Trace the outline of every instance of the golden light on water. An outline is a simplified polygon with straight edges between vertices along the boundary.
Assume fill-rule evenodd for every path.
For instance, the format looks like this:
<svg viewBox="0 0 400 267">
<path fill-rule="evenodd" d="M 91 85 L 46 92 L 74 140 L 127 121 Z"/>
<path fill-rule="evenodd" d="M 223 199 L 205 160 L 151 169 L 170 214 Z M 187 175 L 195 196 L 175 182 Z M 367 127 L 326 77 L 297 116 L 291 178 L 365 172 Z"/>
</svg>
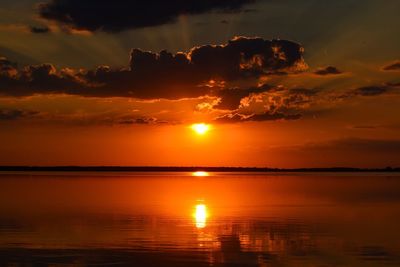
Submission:
<svg viewBox="0 0 400 267">
<path fill-rule="evenodd" d="M 210 125 L 203 123 L 196 123 L 191 126 L 192 130 L 194 130 L 197 134 L 202 135 L 203 135 L 210 130 Z"/>
<path fill-rule="evenodd" d="M 206 225 L 206 221 L 208 216 L 206 204 L 197 204 L 195 207 L 195 211 L 194 215 L 196 227 L 199 228 L 204 228 Z"/>
<path fill-rule="evenodd" d="M 193 172 L 192 175 L 192 176 L 201 177 L 209 176 L 209 173 L 204 171 L 195 171 L 197 172 Z"/>
</svg>

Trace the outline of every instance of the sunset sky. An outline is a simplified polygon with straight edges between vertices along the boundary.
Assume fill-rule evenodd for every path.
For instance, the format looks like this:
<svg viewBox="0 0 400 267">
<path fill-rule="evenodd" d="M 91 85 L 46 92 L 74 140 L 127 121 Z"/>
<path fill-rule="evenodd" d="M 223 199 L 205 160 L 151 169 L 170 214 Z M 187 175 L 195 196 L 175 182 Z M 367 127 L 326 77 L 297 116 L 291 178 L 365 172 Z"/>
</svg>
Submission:
<svg viewBox="0 0 400 267">
<path fill-rule="evenodd" d="M 400 166 L 400 0 L 347 0 L 331 1 L 309 0 L 224 0 L 182 1 L 152 0 L 143 1 L 103 0 L 1 0 L 0 5 L 0 165 L 108 165 L 173 166 L 249 166 L 289 168 L 296 167 L 373 167 Z"/>
</svg>

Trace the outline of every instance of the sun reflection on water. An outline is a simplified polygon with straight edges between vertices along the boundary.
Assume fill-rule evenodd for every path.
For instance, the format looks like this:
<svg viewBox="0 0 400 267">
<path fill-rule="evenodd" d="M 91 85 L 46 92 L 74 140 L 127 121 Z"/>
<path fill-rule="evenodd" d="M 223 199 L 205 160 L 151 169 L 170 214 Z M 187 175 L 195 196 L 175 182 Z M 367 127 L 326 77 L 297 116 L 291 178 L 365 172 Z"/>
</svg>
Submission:
<svg viewBox="0 0 400 267">
<path fill-rule="evenodd" d="M 193 215 L 194 216 L 196 228 L 204 228 L 206 225 L 206 223 L 208 215 L 207 208 L 205 204 L 197 204 L 195 207 L 195 211 Z"/>
<path fill-rule="evenodd" d="M 204 171 L 195 171 L 197 172 L 193 172 L 192 175 L 192 176 L 201 177 L 209 176 L 209 173 Z"/>
</svg>

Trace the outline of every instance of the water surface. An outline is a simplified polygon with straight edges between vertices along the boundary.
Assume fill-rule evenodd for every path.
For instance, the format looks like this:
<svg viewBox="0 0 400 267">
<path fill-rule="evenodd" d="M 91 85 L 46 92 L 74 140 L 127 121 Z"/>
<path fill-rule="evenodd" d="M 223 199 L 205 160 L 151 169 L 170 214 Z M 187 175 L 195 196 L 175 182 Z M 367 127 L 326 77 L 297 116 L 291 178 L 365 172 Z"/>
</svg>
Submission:
<svg viewBox="0 0 400 267">
<path fill-rule="evenodd" d="M 0 266 L 269 266 L 400 266 L 400 174 L 374 173 L 304 173 L 300 174 L 270 173 L 208 173 L 198 173 L 196 177 L 191 173 L 21 173 L 0 173 Z"/>
</svg>

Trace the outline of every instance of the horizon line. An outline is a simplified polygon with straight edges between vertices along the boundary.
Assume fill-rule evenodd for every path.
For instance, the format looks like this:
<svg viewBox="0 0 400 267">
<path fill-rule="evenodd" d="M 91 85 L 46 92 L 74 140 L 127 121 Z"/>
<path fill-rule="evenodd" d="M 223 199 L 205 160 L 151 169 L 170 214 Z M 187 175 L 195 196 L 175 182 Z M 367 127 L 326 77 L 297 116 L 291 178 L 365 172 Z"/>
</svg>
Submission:
<svg viewBox="0 0 400 267">
<path fill-rule="evenodd" d="M 241 166 L 161 166 L 121 166 L 99 165 L 82 166 L 76 165 L 64 165 L 44 166 L 36 165 L 38 166 L 30 165 L 7 165 L 1 166 L 0 164 L 0 172 L 11 171 L 63 171 L 68 172 L 79 171 L 84 172 L 88 171 L 111 172 L 121 172 L 125 171 L 134 172 L 150 172 L 154 171 L 165 172 L 193 172 L 197 171 L 220 172 L 328 172 L 400 172 L 400 167 L 392 167 L 390 166 L 382 168 L 370 168 L 348 167 L 312 167 L 290 168 L 261 167 Z"/>
</svg>

